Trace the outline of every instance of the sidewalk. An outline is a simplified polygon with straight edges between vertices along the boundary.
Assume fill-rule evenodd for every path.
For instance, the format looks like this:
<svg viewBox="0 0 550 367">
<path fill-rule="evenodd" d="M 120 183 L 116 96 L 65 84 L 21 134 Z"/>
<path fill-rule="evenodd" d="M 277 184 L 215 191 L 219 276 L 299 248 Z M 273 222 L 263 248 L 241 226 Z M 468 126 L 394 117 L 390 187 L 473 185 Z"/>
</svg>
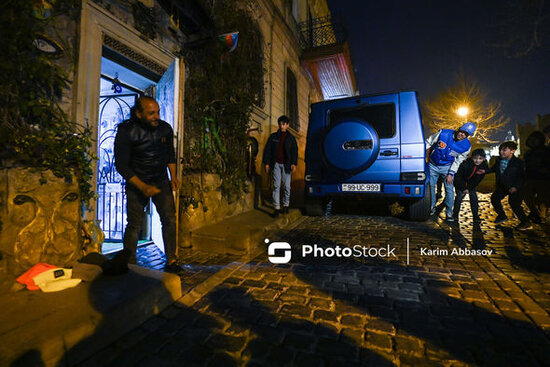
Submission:
<svg viewBox="0 0 550 367">
<path fill-rule="evenodd" d="M 198 249 L 202 251 L 231 254 L 240 255 L 246 255 L 252 253 L 254 249 L 264 238 L 266 234 L 273 230 L 284 227 L 301 217 L 300 211 L 296 209 L 290 210 L 288 214 L 279 216 L 276 220 L 272 216 L 272 209 L 263 207 L 256 210 L 249 211 L 233 217 L 228 218 L 218 223 L 202 227 L 196 230 L 191 233 L 191 240 L 194 249 Z"/>
<path fill-rule="evenodd" d="M 0 296 L 0 365 L 35 365 L 56 366 L 73 365 L 89 357 L 160 312 L 177 300 L 193 303 L 203 292 L 196 287 L 201 285 L 204 290 L 233 271 L 236 260 L 247 258 L 255 250 L 255 244 L 261 244 L 267 231 L 283 227 L 302 217 L 298 209 L 274 219 L 267 210 L 253 210 L 212 225 L 206 226 L 190 233 L 193 248 L 180 249 L 179 257 L 183 265 L 179 276 L 155 270 L 162 268 L 166 258 L 154 245 L 138 249 L 138 266 L 132 266 L 128 274 L 116 277 L 101 277 L 90 283 L 84 283 L 74 288 L 55 293 L 30 292 L 25 290 Z"/>
<path fill-rule="evenodd" d="M 548 273 L 533 273 L 534 269 L 523 263 L 516 265 L 504 247 L 522 246 L 526 252 L 550 247 L 550 241 L 539 228 L 526 233 L 491 224 L 494 216 L 485 197 L 482 201 L 484 223 L 470 243 L 471 217 L 466 215 L 461 221 L 460 232 L 440 221 L 410 222 L 388 216 L 364 215 L 360 216 L 342 215 L 303 218 L 278 233 L 270 233 L 269 240 L 286 242 L 295 248 L 291 262 L 284 264 L 273 264 L 268 261 L 266 251 L 258 251 L 258 256 L 247 262 L 235 261 L 190 291 L 160 314 L 150 319 L 86 361 L 81 366 L 281 366 L 447 366 L 547 366 L 550 359 L 550 298 Z M 356 259 L 308 258 L 298 257 L 300 245 L 315 243 L 322 247 L 366 245 L 377 247 L 391 244 L 400 250 L 397 258 Z M 481 248 L 498 251 L 494 255 L 480 257 L 452 255 L 451 250 Z M 423 247 L 450 251 L 448 255 L 421 255 Z M 409 237 L 411 250 L 410 264 L 405 252 Z"/>
</svg>

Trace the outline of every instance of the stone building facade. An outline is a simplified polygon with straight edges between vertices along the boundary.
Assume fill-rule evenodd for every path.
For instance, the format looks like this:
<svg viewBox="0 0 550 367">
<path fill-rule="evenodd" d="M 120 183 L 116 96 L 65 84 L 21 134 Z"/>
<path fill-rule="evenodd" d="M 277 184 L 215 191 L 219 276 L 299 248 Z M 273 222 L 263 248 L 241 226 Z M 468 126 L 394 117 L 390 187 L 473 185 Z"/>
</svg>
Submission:
<svg viewBox="0 0 550 367">
<path fill-rule="evenodd" d="M 260 151 L 256 160 L 257 172 L 262 172 L 261 157 L 269 135 L 278 129 L 277 120 L 280 115 L 288 115 L 291 119 L 290 132 L 298 139 L 299 155 L 297 170 L 292 177 L 291 207 L 301 207 L 303 203 L 304 177 L 305 168 L 304 157 L 310 104 L 320 101 L 328 97 L 323 95 L 323 80 L 320 80 L 317 70 L 311 68 L 311 63 L 319 59 L 328 60 L 342 52 L 338 49 L 330 48 L 337 44 L 341 45 L 345 43 L 331 38 L 327 44 L 322 43 L 307 46 L 307 37 L 312 35 L 312 30 L 327 30 L 333 36 L 334 31 L 330 19 L 330 13 L 326 0 L 258 0 L 257 15 L 265 43 L 264 50 L 267 69 L 265 77 L 266 87 L 266 103 L 263 109 L 255 113 L 253 121 L 259 128 Z M 346 75 L 336 73 L 333 82 L 340 85 L 352 84 L 347 88 L 348 93 L 338 97 L 352 96 L 356 88 L 348 52 L 347 64 L 350 68 Z M 266 198 L 270 197 L 270 178 L 262 173 L 263 193 Z M 320 55 L 310 55 L 309 51 L 324 47 L 325 53 Z M 315 22 L 323 19 L 323 23 Z M 337 65 L 334 70 L 339 71 Z"/>
<path fill-rule="evenodd" d="M 128 117 L 136 97 L 142 94 L 151 95 L 157 99 L 161 108 L 161 118 L 171 124 L 175 133 L 175 146 L 180 157 L 185 115 L 184 101 L 186 70 L 180 51 L 186 43 L 212 36 L 214 27 L 199 0 L 182 2 L 173 0 L 82 0 L 80 14 L 73 18 L 61 17 L 54 22 L 58 31 L 47 35 L 55 42 L 74 46 L 67 60 L 56 60 L 69 70 L 70 87 L 64 94 L 63 105 L 73 121 L 91 128 L 94 139 L 92 150 L 99 158 L 94 168 L 93 187 L 98 196 L 83 213 L 83 220 L 98 222 L 107 242 L 121 242 L 125 224 L 125 198 L 122 179 L 114 169 L 113 144 L 117 123 Z M 265 98 L 262 106 L 255 106 L 250 123 L 250 135 L 259 142 L 259 153 L 256 160 L 256 172 L 262 172 L 261 180 L 265 199 L 269 198 L 270 178 L 262 171 L 261 158 L 265 144 L 270 134 L 277 130 L 277 118 L 284 114 L 292 118 L 291 131 L 298 139 L 299 151 L 298 171 L 292 177 L 292 206 L 300 206 L 303 197 L 304 179 L 304 156 L 310 103 L 327 98 L 325 84 L 328 79 L 322 75 L 320 64 L 330 62 L 334 56 L 343 57 L 344 73 L 336 67 L 337 76 L 332 79 L 331 91 L 338 83 L 347 85 L 347 96 L 354 91 L 353 75 L 346 44 L 340 42 L 336 49 L 325 48 L 326 43 L 313 44 L 304 41 L 313 39 L 313 29 L 328 27 L 328 35 L 333 35 L 330 25 L 330 13 L 325 0 L 255 0 L 250 10 L 262 33 L 265 74 Z M 217 221 L 226 216 L 252 209 L 252 200 L 246 200 L 231 207 L 216 199 L 219 204 L 213 211 L 219 213 L 208 217 L 195 216 L 194 223 L 185 222 L 186 217 L 180 217 L 180 227 L 185 229 Z M 143 238 L 162 243 L 160 221 L 153 210 L 144 217 Z M 78 234 L 83 227 L 77 218 L 71 227 Z M 74 259 L 79 253 L 68 254 L 66 259 Z M 324 46 L 321 54 L 313 52 L 319 46 Z M 66 265 L 60 260 L 58 265 Z"/>
</svg>

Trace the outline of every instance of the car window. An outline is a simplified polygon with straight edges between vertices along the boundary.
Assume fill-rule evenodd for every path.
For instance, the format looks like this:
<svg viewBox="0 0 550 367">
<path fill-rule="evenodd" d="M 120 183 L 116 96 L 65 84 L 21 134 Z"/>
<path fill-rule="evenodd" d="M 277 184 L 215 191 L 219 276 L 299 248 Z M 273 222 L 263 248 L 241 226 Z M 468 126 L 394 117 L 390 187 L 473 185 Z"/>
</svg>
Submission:
<svg viewBox="0 0 550 367">
<path fill-rule="evenodd" d="M 330 126 L 349 119 L 360 119 L 365 121 L 371 125 L 376 131 L 380 138 L 390 138 L 394 136 L 396 131 L 395 104 L 391 103 L 386 103 L 382 104 L 357 106 L 352 108 L 334 109 L 329 112 L 329 126 Z"/>
</svg>

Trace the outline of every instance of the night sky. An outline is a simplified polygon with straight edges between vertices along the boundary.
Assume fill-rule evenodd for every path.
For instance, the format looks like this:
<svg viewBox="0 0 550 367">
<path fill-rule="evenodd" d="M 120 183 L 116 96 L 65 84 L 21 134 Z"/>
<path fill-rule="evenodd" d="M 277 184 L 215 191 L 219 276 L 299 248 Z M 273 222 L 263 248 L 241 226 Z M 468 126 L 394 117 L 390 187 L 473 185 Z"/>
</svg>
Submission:
<svg viewBox="0 0 550 367">
<path fill-rule="evenodd" d="M 431 0 L 328 0 L 333 15 L 340 18 L 349 32 L 348 39 L 359 92 L 363 94 L 409 89 L 418 91 L 420 99 L 433 97 L 437 92 L 450 86 L 456 81 L 456 75 L 460 70 L 474 78 L 490 100 L 501 103 L 503 114 L 511 119 L 510 129 L 515 133 L 515 123 L 535 122 L 536 114 L 550 114 L 550 38 L 543 47 L 521 58 L 507 58 L 502 49 L 491 46 L 490 42 L 499 34 L 495 25 L 499 18 L 502 1 L 486 0 L 482 1 L 466 0 L 445 1 Z"/>
</svg>

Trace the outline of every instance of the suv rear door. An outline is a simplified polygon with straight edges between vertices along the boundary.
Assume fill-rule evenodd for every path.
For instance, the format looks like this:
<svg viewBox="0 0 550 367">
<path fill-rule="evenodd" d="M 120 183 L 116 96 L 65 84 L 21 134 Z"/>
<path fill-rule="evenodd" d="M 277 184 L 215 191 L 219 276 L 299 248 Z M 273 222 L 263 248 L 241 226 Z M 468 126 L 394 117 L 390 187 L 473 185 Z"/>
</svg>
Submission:
<svg viewBox="0 0 550 367">
<path fill-rule="evenodd" d="M 390 94 L 342 100 L 342 104 L 335 103 L 328 111 L 328 128 L 350 121 L 365 122 L 375 131 L 376 141 L 373 147 L 377 150 L 376 154 L 368 166 L 356 170 L 351 176 L 347 175 L 345 182 L 371 182 L 376 183 L 399 182 L 400 178 L 400 128 L 400 118 L 398 110 L 399 94 Z"/>
</svg>

